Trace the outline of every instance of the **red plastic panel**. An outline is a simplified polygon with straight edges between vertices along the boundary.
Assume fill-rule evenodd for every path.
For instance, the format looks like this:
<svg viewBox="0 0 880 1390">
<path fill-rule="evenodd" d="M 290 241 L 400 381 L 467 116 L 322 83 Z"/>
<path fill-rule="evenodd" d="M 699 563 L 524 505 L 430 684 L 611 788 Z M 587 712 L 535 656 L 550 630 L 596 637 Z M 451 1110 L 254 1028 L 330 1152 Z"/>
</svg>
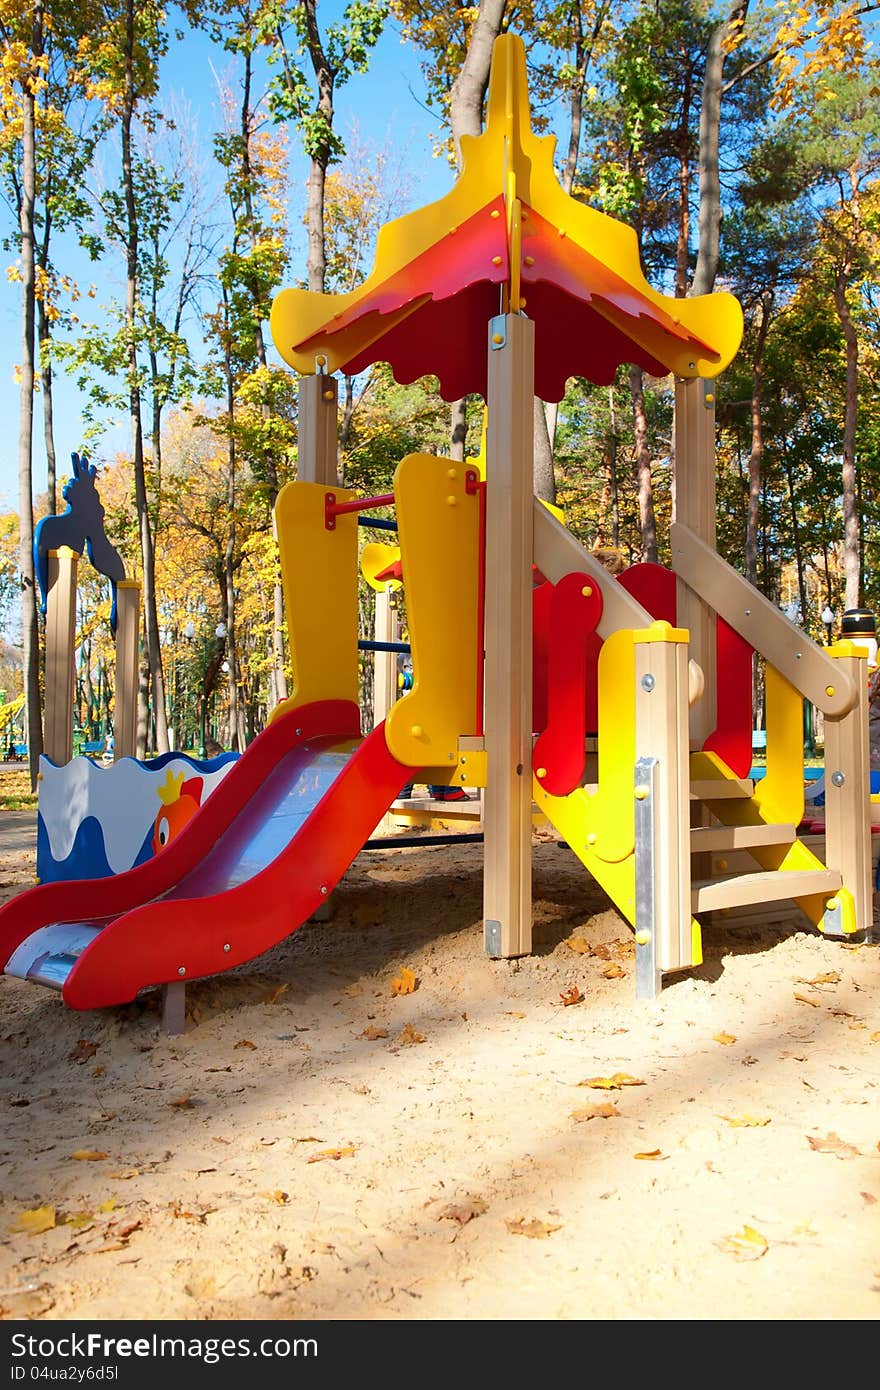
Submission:
<svg viewBox="0 0 880 1390">
<path fill-rule="evenodd" d="M 704 750 L 716 753 L 737 777 L 748 777 L 752 762 L 753 684 L 752 671 L 753 647 L 722 619 L 718 616 L 716 627 L 717 673 L 717 702 L 716 729 L 705 739 Z"/>
<path fill-rule="evenodd" d="M 535 774 L 543 788 L 552 795 L 566 795 L 581 783 L 585 765 L 585 685 L 587 656 L 586 639 L 594 633 L 602 613 L 602 597 L 598 585 L 586 574 L 570 573 L 551 589 L 548 640 L 547 722 L 535 745 L 533 759 Z"/>
<path fill-rule="evenodd" d="M 546 727 L 547 719 L 548 655 L 549 631 L 551 616 L 552 583 L 544 580 L 533 588 L 533 619 L 532 716 L 533 730 L 539 732 Z"/>
</svg>

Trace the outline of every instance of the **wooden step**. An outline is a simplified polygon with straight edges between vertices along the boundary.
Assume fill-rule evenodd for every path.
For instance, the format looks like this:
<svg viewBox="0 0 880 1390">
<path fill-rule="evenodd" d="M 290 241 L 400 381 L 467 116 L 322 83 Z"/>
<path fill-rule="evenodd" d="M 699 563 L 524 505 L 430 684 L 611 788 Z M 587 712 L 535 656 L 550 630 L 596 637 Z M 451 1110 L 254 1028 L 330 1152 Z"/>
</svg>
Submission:
<svg viewBox="0 0 880 1390">
<path fill-rule="evenodd" d="M 690 788 L 691 799 L 703 801 L 712 801 L 726 799 L 748 799 L 752 797 L 754 790 L 754 782 L 750 779 L 729 778 L 731 779 L 704 779 L 692 781 Z"/>
<path fill-rule="evenodd" d="M 691 910 L 695 913 L 750 904 L 801 898 L 816 894 L 832 894 L 842 885 L 839 871 L 821 869 L 816 870 L 765 871 L 741 875 L 725 875 L 714 879 L 698 881 L 691 885 Z"/>
<path fill-rule="evenodd" d="M 768 845 L 791 844 L 796 840 L 796 827 L 792 824 L 779 823 L 741 826 L 718 826 L 693 828 L 690 832 L 691 849 L 692 853 L 728 851 Z"/>
</svg>

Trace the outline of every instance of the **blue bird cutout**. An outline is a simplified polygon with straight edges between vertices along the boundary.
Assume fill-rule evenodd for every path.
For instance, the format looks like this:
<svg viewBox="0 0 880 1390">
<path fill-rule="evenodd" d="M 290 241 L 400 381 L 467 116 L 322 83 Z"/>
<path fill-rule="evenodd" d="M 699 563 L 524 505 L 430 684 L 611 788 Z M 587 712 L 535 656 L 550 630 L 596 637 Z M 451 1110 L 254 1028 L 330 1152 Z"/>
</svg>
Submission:
<svg viewBox="0 0 880 1390">
<path fill-rule="evenodd" d="M 89 463 L 86 455 L 71 454 L 74 474 L 64 485 L 61 495 L 68 504 L 65 512 L 43 518 L 36 526 L 34 536 L 34 560 L 44 616 L 46 612 L 48 593 L 48 561 L 50 552 L 65 545 L 81 555 L 84 547 L 95 570 L 110 580 L 112 597 L 110 620 L 111 631 L 115 636 L 117 617 L 117 584 L 126 577 L 124 565 L 118 552 L 107 538 L 104 529 L 104 511 L 95 482 L 97 468 Z"/>
</svg>

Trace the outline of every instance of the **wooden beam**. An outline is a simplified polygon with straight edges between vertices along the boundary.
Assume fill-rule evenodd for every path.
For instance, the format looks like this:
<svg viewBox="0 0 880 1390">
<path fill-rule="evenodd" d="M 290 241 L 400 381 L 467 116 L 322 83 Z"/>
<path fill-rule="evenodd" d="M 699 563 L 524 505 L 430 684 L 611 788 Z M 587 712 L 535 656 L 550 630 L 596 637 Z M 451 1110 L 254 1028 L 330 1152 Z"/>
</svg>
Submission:
<svg viewBox="0 0 880 1390">
<path fill-rule="evenodd" d="M 337 423 L 338 389 L 336 377 L 324 374 L 300 377 L 298 391 L 298 450 L 297 477 L 299 481 L 317 482 L 325 486 L 336 486 L 338 477 L 337 446 Z"/>
<path fill-rule="evenodd" d="M 116 682 L 113 723 L 114 741 L 114 760 L 136 756 L 140 607 L 141 587 L 137 580 L 120 580 L 117 586 L 116 665 Z"/>
<path fill-rule="evenodd" d="M 531 846 L 532 829 L 532 631 L 534 323 L 519 314 L 494 317 L 489 323 L 486 466 L 485 738 L 489 775 L 484 795 L 484 932 L 488 955 L 508 958 L 530 953 L 532 928 Z"/>
<path fill-rule="evenodd" d="M 73 709 L 75 697 L 75 667 L 74 663 L 75 625 L 78 555 L 67 546 L 48 553 L 48 583 L 46 629 L 44 739 L 44 753 L 59 767 L 71 761 L 73 748 Z"/>
</svg>

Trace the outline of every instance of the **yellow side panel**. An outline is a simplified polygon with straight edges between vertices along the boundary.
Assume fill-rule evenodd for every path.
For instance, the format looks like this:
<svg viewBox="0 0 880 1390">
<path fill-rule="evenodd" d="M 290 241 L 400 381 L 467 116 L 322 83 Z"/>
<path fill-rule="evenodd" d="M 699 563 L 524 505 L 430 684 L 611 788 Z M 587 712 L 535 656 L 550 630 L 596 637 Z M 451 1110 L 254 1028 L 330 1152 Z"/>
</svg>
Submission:
<svg viewBox="0 0 880 1390">
<path fill-rule="evenodd" d="M 598 795 L 591 796 L 584 788 L 579 788 L 565 797 L 553 797 L 544 792 L 537 779 L 533 777 L 533 793 L 535 802 L 590 874 L 601 886 L 631 925 L 635 925 L 635 860 L 633 851 L 623 859 L 609 861 L 596 852 L 601 817 L 597 815 L 599 799 Z M 632 776 L 630 780 L 629 802 L 632 809 Z"/>
<path fill-rule="evenodd" d="M 293 670 L 293 693 L 272 712 L 273 719 L 295 706 L 326 699 L 359 700 L 358 655 L 358 533 L 356 512 L 336 517 L 334 530 L 325 528 L 325 497 L 331 492 L 340 503 L 357 495 L 346 488 L 330 488 L 316 483 L 293 481 L 282 487 L 275 504 L 275 520 Z"/>
<path fill-rule="evenodd" d="M 458 764 L 458 737 L 475 733 L 478 641 L 479 496 L 465 491 L 466 465 L 423 454 L 412 454 L 400 462 L 395 475 L 395 495 L 406 608 L 413 666 L 413 688 L 395 704 L 386 721 L 386 738 L 390 751 L 400 762 L 416 768 Z"/>
</svg>

